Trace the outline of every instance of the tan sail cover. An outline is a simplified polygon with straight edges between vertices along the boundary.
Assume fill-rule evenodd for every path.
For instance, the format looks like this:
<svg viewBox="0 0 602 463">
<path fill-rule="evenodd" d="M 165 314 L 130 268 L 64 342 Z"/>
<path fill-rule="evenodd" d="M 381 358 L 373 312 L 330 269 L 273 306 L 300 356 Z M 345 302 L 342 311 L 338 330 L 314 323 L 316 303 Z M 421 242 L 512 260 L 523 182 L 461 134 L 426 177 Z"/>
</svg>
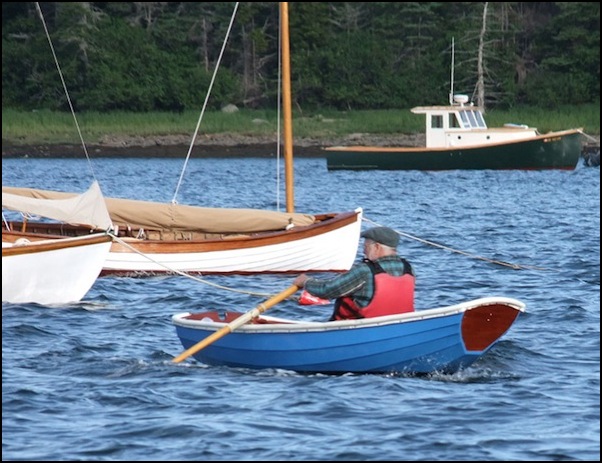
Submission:
<svg viewBox="0 0 602 463">
<path fill-rule="evenodd" d="M 283 230 L 290 224 L 297 226 L 311 225 L 315 220 L 314 216 L 303 214 L 239 208 L 209 208 L 185 205 L 115 198 L 105 198 L 111 221 L 120 227 L 142 228 L 149 230 L 182 231 L 225 234 L 226 233 L 254 233 L 264 231 Z M 60 192 L 27 188 L 3 187 L 3 207 L 5 192 L 15 195 L 32 198 L 49 199 L 61 199 L 74 197 L 75 193 Z"/>
<path fill-rule="evenodd" d="M 113 228 L 111 220 L 98 182 L 94 181 L 89 189 L 82 194 L 69 194 L 53 197 L 51 195 L 35 194 L 33 189 L 31 194 L 23 194 L 20 190 L 29 190 L 25 189 L 2 188 L 2 207 L 11 210 L 18 211 L 22 213 L 40 216 L 71 224 L 86 225 L 99 229 L 106 230 Z"/>
</svg>

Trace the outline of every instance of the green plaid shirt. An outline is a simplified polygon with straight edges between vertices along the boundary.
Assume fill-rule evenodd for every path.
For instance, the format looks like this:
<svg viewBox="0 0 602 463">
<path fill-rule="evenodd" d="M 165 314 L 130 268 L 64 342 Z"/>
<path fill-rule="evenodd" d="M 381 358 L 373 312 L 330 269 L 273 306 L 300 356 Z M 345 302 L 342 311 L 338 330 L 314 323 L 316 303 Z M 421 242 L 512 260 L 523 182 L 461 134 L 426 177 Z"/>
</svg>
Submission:
<svg viewBox="0 0 602 463">
<path fill-rule="evenodd" d="M 328 279 L 309 278 L 305 283 L 304 287 L 312 295 L 325 299 L 334 299 L 344 296 L 351 296 L 358 307 L 362 308 L 368 305 L 372 298 L 374 293 L 374 281 L 372 272 L 368 264 L 362 261 L 354 264 L 348 272 L 340 274 Z M 404 271 L 404 264 L 398 255 L 381 257 L 374 262 L 380 264 L 383 270 L 391 275 L 398 276 L 403 275 Z"/>
</svg>

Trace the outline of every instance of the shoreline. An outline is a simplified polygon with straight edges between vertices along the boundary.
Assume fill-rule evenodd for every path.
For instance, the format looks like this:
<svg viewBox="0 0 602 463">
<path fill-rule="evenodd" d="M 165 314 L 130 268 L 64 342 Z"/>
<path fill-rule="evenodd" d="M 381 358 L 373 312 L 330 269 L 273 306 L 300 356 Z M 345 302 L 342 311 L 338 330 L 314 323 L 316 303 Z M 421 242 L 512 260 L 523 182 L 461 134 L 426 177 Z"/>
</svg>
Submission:
<svg viewBox="0 0 602 463">
<path fill-rule="evenodd" d="M 188 153 L 190 149 L 189 145 L 181 144 L 177 145 L 165 145 L 145 146 L 135 145 L 120 147 L 116 146 L 94 145 L 86 147 L 87 153 L 93 158 L 135 157 L 140 158 L 184 158 Z M 190 158 L 205 158 L 216 157 L 231 158 L 254 157 L 277 157 L 277 147 L 272 144 L 245 144 L 234 146 L 220 145 L 194 146 Z M 30 145 L 5 147 L 3 144 L 2 159 L 15 158 L 69 158 L 86 157 L 82 145 Z M 294 155 L 301 157 L 323 157 L 320 147 L 294 147 Z"/>
<path fill-rule="evenodd" d="M 191 150 L 189 137 L 185 135 L 118 137 L 104 137 L 98 144 L 88 145 L 84 148 L 81 144 L 60 143 L 18 144 L 2 139 L 2 158 L 84 158 L 86 153 L 93 158 L 133 157 L 138 158 L 185 158 L 190 150 L 190 158 L 234 158 L 257 157 L 275 158 L 279 155 L 284 157 L 284 151 L 271 136 L 255 135 L 254 136 L 225 133 L 219 134 L 204 135 L 198 138 Z M 351 145 L 378 146 L 424 146 L 426 142 L 424 134 L 362 134 L 358 133 L 339 137 L 325 138 L 300 138 L 294 141 L 293 157 L 301 157 L 320 158 L 325 156 L 323 148 L 330 146 Z M 600 166 L 600 136 L 588 136 L 583 145 L 581 156 L 586 166 Z"/>
<path fill-rule="evenodd" d="M 86 145 L 86 151 L 81 144 L 60 143 L 56 144 L 18 144 L 2 139 L 2 158 L 33 157 L 31 158 L 72 157 L 85 156 L 85 151 L 92 157 L 185 157 L 190 149 L 190 137 L 186 136 L 170 135 L 168 136 L 131 137 L 106 137 L 97 144 Z M 192 148 L 191 157 L 275 157 L 279 154 L 277 142 L 273 137 L 230 134 L 215 134 L 199 137 Z M 325 139 L 307 138 L 295 140 L 293 148 L 294 157 L 323 157 L 322 148 L 329 146 L 352 144 L 360 144 L 378 146 L 420 146 L 425 143 L 424 134 L 383 135 L 365 134 L 352 134 L 342 137 Z"/>
</svg>

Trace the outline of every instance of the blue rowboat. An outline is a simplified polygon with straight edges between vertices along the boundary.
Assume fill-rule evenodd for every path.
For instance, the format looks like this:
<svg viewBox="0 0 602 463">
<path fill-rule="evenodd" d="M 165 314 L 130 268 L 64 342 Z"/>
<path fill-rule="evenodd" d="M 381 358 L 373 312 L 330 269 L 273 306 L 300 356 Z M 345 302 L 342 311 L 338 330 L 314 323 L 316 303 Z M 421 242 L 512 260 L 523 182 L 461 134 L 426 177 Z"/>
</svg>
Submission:
<svg viewBox="0 0 602 463">
<path fill-rule="evenodd" d="M 515 299 L 500 297 L 486 297 L 450 306 L 395 315 L 354 320 L 311 322 L 264 316 L 257 317 L 194 354 L 196 360 L 205 364 L 255 369 L 283 369 L 306 373 L 387 373 L 424 374 L 438 372 L 450 374 L 469 366 L 485 353 L 505 334 L 525 308 L 525 304 Z M 208 311 L 197 313 L 182 313 L 173 315 L 172 320 L 183 347 L 188 349 L 231 323 L 243 314 L 235 312 Z"/>
</svg>

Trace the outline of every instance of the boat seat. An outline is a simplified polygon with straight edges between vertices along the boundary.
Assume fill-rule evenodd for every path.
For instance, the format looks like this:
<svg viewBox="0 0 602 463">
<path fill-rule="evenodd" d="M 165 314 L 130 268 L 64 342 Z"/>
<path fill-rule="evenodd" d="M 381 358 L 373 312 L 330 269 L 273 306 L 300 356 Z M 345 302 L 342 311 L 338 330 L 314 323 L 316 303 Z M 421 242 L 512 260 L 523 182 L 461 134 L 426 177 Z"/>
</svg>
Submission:
<svg viewBox="0 0 602 463">
<path fill-rule="evenodd" d="M 223 312 L 212 311 L 208 312 L 203 312 L 191 314 L 186 317 L 187 319 L 194 320 L 202 320 L 206 321 L 210 320 L 215 322 L 226 323 L 231 323 L 239 317 L 244 314 L 237 312 Z M 287 322 L 279 322 L 269 321 L 261 317 L 256 317 L 249 322 L 249 324 L 274 324 L 276 323 L 281 324 Z"/>
</svg>

